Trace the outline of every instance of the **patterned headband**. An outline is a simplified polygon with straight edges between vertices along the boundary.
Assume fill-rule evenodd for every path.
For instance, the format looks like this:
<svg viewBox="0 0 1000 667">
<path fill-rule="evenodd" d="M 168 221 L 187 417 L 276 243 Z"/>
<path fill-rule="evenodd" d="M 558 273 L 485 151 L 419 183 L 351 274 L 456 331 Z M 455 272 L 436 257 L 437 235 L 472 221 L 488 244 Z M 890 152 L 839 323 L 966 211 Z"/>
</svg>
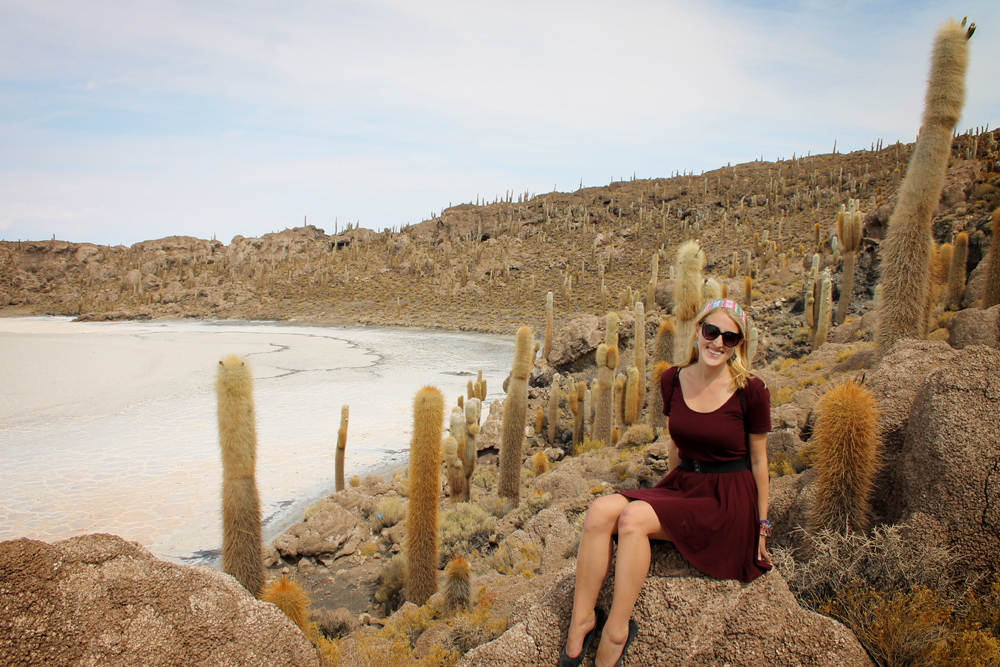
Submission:
<svg viewBox="0 0 1000 667">
<path fill-rule="evenodd" d="M 727 299 L 712 301 L 706 305 L 699 317 L 699 319 L 708 312 L 716 308 L 725 308 L 734 312 L 739 317 L 745 332 L 747 325 L 747 320 L 746 315 L 741 307 L 734 301 Z"/>
</svg>

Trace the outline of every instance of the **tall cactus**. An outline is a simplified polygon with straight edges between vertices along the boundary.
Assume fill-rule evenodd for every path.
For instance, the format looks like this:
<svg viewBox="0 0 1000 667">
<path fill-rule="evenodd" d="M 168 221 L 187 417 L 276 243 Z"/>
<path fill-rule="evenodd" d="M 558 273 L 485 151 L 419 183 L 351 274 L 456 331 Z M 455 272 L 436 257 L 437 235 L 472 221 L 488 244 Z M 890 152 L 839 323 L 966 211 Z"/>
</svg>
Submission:
<svg viewBox="0 0 1000 667">
<path fill-rule="evenodd" d="M 992 239 L 987 262 L 987 272 L 986 287 L 981 306 L 984 310 L 1000 303 L 1000 250 L 997 246 L 1000 246 L 1000 207 L 992 213 Z"/>
<path fill-rule="evenodd" d="M 576 447 L 583 442 L 585 410 L 587 404 L 586 400 L 587 386 L 585 381 L 581 380 L 577 383 L 575 390 L 570 392 L 570 407 L 574 417 L 573 438 L 573 443 Z"/>
<path fill-rule="evenodd" d="M 613 428 L 617 427 L 620 431 L 624 432 L 625 422 L 625 400 L 626 378 L 624 374 L 618 374 L 614 383 L 614 424 Z"/>
<path fill-rule="evenodd" d="M 345 460 L 349 415 L 349 405 L 342 405 L 341 414 L 340 426 L 338 430 L 338 434 L 335 465 L 335 490 L 338 492 L 345 490 Z"/>
<path fill-rule="evenodd" d="M 949 161 L 953 130 L 960 116 L 965 99 L 965 78 L 968 62 L 968 40 L 973 28 L 967 31 L 952 20 L 939 29 L 935 42 L 922 125 L 905 178 L 901 184 L 895 209 L 890 217 L 888 234 L 881 248 L 881 284 L 882 290 L 876 339 L 879 355 L 885 355 L 896 342 L 905 338 L 925 338 L 928 318 L 931 270 L 932 218 L 939 202 Z"/>
<path fill-rule="evenodd" d="M 646 403 L 646 333 L 645 310 L 641 302 L 636 304 L 635 309 L 634 362 L 637 372 L 636 389 L 637 393 L 636 397 L 638 410 L 636 422 Z"/>
<path fill-rule="evenodd" d="M 663 413 L 663 397 L 661 389 L 661 381 L 663 373 L 667 371 L 671 366 L 667 361 L 656 362 L 653 368 L 652 375 L 652 384 L 653 390 L 651 396 L 649 416 L 649 424 L 654 429 L 667 427 L 667 417 Z"/>
<path fill-rule="evenodd" d="M 647 294 L 646 307 L 651 311 L 655 309 L 656 305 L 655 301 L 656 297 L 656 291 L 658 279 L 659 257 L 659 253 L 653 253 L 651 261 L 651 279 L 647 289 Z"/>
<path fill-rule="evenodd" d="M 658 327 L 653 350 L 653 363 L 667 362 L 671 363 L 673 358 L 676 333 L 676 327 L 673 320 L 668 318 L 664 318 Z"/>
<path fill-rule="evenodd" d="M 520 472 L 522 465 L 522 451 L 527 413 L 527 400 L 528 378 L 538 347 L 534 340 L 530 327 L 521 327 L 517 332 L 516 336 L 514 360 L 503 411 L 501 451 L 499 456 L 498 495 L 512 500 L 518 504 L 520 499 Z"/>
<path fill-rule="evenodd" d="M 603 343 L 597 346 L 596 357 L 598 372 L 598 384 L 599 392 L 596 398 L 596 411 L 592 431 L 592 440 L 600 440 L 606 445 L 610 444 L 613 414 L 614 391 L 613 393 L 614 370 L 617 366 L 619 356 L 617 347 L 609 347 Z"/>
<path fill-rule="evenodd" d="M 462 457 L 465 474 L 467 482 L 466 486 L 467 496 L 471 488 L 471 478 L 475 469 L 478 457 L 478 451 L 476 439 L 480 431 L 479 422 L 481 415 L 481 401 L 477 398 L 472 398 L 465 404 L 465 453 Z"/>
<path fill-rule="evenodd" d="M 449 469 L 449 484 L 454 486 L 452 498 L 458 502 L 467 502 L 469 498 L 469 489 L 465 482 L 469 476 L 465 469 L 467 427 L 465 406 L 452 408 L 449 421 L 449 437 L 455 441 L 455 460 Z M 454 475 L 454 484 L 451 480 Z"/>
<path fill-rule="evenodd" d="M 546 325 L 544 341 L 544 346 L 542 352 L 542 358 L 547 361 L 552 348 L 553 334 L 554 307 L 553 298 L 553 294 L 551 291 L 546 294 Z"/>
<path fill-rule="evenodd" d="M 875 398 L 864 388 L 852 381 L 833 386 L 817 403 L 818 418 L 813 436 L 816 449 L 816 494 L 809 515 L 808 524 L 812 532 L 825 528 L 839 532 L 851 531 L 861 533 L 869 526 L 869 498 L 880 463 L 881 440 L 878 435 L 879 414 Z"/>
<path fill-rule="evenodd" d="M 856 253 L 860 246 L 862 240 L 863 214 L 857 209 L 859 204 L 858 200 L 850 200 L 850 205 L 838 215 L 838 234 L 844 249 L 844 257 L 841 290 L 835 320 L 837 324 L 843 323 L 850 305 L 851 295 L 853 291 Z"/>
<path fill-rule="evenodd" d="M 452 435 L 447 435 L 442 444 L 447 480 L 449 488 L 449 496 L 452 503 L 464 502 L 466 478 L 462 461 L 458 454 L 458 444 Z"/>
<path fill-rule="evenodd" d="M 968 258 L 969 238 L 967 233 L 961 232 L 955 238 L 953 255 L 948 277 L 948 288 L 946 306 L 948 310 L 961 310 L 966 284 L 966 265 Z"/>
<path fill-rule="evenodd" d="M 559 435 L 559 403 L 561 399 L 560 383 L 561 377 L 559 373 L 554 373 L 552 379 L 547 407 L 547 432 L 549 444 L 554 446 Z"/>
<path fill-rule="evenodd" d="M 638 422 L 641 413 L 641 409 L 639 401 L 639 388 L 640 382 L 638 369 L 631 365 L 627 367 L 627 377 L 625 389 L 624 401 L 623 420 L 624 426 L 629 426 Z"/>
<path fill-rule="evenodd" d="M 694 322 L 703 305 L 702 290 L 703 279 L 702 272 L 705 262 L 705 254 L 696 241 L 687 241 L 678 248 L 676 259 L 677 271 L 675 277 L 674 297 L 675 303 L 673 311 L 678 320 L 677 333 L 675 340 L 674 363 L 685 363 L 690 353 L 690 344 L 694 334 Z"/>
<path fill-rule="evenodd" d="M 409 465 L 409 497 L 405 551 L 407 563 L 405 580 L 407 600 L 422 606 L 437 590 L 437 575 L 438 553 L 441 450 L 444 410 L 444 397 L 438 389 L 429 386 L 421 389 L 416 395 L 414 403 L 414 424 Z"/>
<path fill-rule="evenodd" d="M 828 334 L 831 321 L 832 303 L 832 279 L 827 268 L 822 275 L 821 284 L 821 292 L 819 312 L 818 318 L 816 322 L 816 331 L 812 346 L 815 351 L 827 342 Z"/>
<path fill-rule="evenodd" d="M 262 524 L 260 503 L 256 481 L 256 448 L 257 444 L 252 374 L 245 360 L 234 355 L 222 359 L 217 370 L 218 425 L 223 468 L 222 509 L 223 527 L 223 571 L 233 576 L 255 597 L 259 595 L 265 579 L 261 538 Z"/>
</svg>

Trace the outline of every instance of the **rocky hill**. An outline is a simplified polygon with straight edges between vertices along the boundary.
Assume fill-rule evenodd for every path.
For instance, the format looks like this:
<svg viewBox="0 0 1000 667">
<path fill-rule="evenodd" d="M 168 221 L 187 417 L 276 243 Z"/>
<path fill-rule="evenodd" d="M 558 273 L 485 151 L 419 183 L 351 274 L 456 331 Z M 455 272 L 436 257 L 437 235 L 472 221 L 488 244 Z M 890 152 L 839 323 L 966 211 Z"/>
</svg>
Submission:
<svg viewBox="0 0 1000 667">
<path fill-rule="evenodd" d="M 419 224 L 381 232 L 352 228 L 331 235 L 311 226 L 251 238 L 235 237 L 230 244 L 187 237 L 170 237 L 124 247 L 49 241 L 0 242 L 0 314 L 71 314 L 83 320 L 144 319 L 162 317 L 230 318 L 378 324 L 508 332 L 523 324 L 543 327 L 545 294 L 553 291 L 557 328 L 579 313 L 600 314 L 627 298 L 628 289 L 641 293 L 650 312 L 671 306 L 670 266 L 678 245 L 687 238 L 699 239 L 707 256 L 705 272 L 746 303 L 770 345 L 767 360 L 806 352 L 802 332 L 803 268 L 817 251 L 835 276 L 841 268 L 835 242 L 837 212 L 853 198 L 864 213 L 864 241 L 858 258 L 851 310 L 855 316 L 869 310 L 877 276 L 879 247 L 913 144 L 895 144 L 860 151 L 727 166 L 699 175 L 689 174 L 539 195 L 509 193 L 503 201 L 455 206 Z M 947 183 L 934 219 L 934 238 L 942 244 L 964 230 L 970 238 L 967 268 L 974 284 L 975 270 L 991 241 L 989 214 L 997 205 L 1000 175 L 995 170 L 997 131 L 964 134 L 954 141 Z M 653 253 L 661 255 L 655 309 L 647 297 Z M 750 295 L 746 294 L 746 276 L 753 279 Z M 841 282 L 834 279 L 834 300 Z"/>
</svg>

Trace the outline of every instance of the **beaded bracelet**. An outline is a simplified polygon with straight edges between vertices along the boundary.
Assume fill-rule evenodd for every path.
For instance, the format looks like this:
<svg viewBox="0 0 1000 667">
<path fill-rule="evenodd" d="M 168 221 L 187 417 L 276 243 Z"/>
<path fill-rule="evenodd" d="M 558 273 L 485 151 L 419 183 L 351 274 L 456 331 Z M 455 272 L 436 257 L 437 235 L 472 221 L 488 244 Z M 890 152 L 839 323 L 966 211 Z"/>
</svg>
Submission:
<svg viewBox="0 0 1000 667">
<path fill-rule="evenodd" d="M 771 525 L 768 519 L 762 519 L 759 521 L 760 525 L 760 535 L 768 537 L 772 537 Z"/>
</svg>

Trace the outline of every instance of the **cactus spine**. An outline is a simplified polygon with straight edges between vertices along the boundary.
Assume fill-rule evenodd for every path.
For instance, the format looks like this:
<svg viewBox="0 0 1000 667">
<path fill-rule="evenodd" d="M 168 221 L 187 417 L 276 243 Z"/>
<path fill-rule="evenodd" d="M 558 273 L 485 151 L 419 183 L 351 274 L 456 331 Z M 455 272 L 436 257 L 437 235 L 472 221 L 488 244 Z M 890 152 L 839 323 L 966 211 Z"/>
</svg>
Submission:
<svg viewBox="0 0 1000 667">
<path fill-rule="evenodd" d="M 675 363 L 685 363 L 690 353 L 691 343 L 694 333 L 694 321 L 703 305 L 702 290 L 702 272 L 705 262 L 705 255 L 696 241 L 687 241 L 678 248 L 676 259 L 678 269 L 676 273 L 674 294 L 675 302 L 673 313 L 678 318 L 678 323 L 674 357 Z"/>
<path fill-rule="evenodd" d="M 646 334 L 645 309 L 641 302 L 636 304 L 635 309 L 634 362 L 637 372 L 636 386 L 637 390 L 637 405 L 638 411 L 635 421 L 637 421 L 646 403 Z"/>
<path fill-rule="evenodd" d="M 518 505 L 520 497 L 520 471 L 522 464 L 522 450 L 527 412 L 527 381 L 533 362 L 534 353 L 537 349 L 531 329 L 527 327 L 521 327 L 516 333 L 515 353 L 512 371 L 504 404 L 501 449 L 499 457 L 498 495 L 512 500 Z"/>
<path fill-rule="evenodd" d="M 630 426 L 639 421 L 641 410 L 639 403 L 639 385 L 640 383 L 638 369 L 634 366 L 628 366 L 624 400 L 624 426 Z"/>
<path fill-rule="evenodd" d="M 335 465 L 335 490 L 339 492 L 345 490 L 345 474 L 344 470 L 349 414 L 349 405 L 343 405 L 341 411 L 340 427 L 338 430 L 338 434 Z"/>
<path fill-rule="evenodd" d="M 438 389 L 427 386 L 417 392 L 414 403 L 414 423 L 409 466 L 409 499 L 405 550 L 407 562 L 405 582 L 407 599 L 417 605 L 423 605 L 437 590 L 437 576 L 439 521 L 438 511 L 440 491 L 441 444 L 444 410 L 444 397 Z"/>
<path fill-rule="evenodd" d="M 614 426 L 624 429 L 625 411 L 625 400 L 626 378 L 624 374 L 618 374 L 615 380 L 613 388 L 614 390 Z"/>
<path fill-rule="evenodd" d="M 310 602 L 308 597 L 299 585 L 282 574 L 280 579 L 272 581 L 262 590 L 260 600 L 271 603 L 278 607 L 308 638 L 312 634 L 308 624 Z"/>
<path fill-rule="evenodd" d="M 546 326 L 544 342 L 544 346 L 542 352 L 543 359 L 547 360 L 552 347 L 553 331 L 553 321 L 554 313 L 553 294 L 550 290 L 546 297 Z"/>
<path fill-rule="evenodd" d="M 653 350 L 653 363 L 656 364 L 660 362 L 670 362 L 673 358 L 673 352 L 675 344 L 676 328 L 672 319 L 664 318 L 658 327 Z"/>
<path fill-rule="evenodd" d="M 451 491 L 451 501 L 456 502 L 467 502 L 469 498 L 469 489 L 466 483 L 468 476 L 465 469 L 464 462 L 466 443 L 466 421 L 464 408 L 452 408 L 450 416 L 449 429 L 449 435 L 444 442 L 444 451 L 449 487 Z"/>
<path fill-rule="evenodd" d="M 884 356 L 897 341 L 906 338 L 924 338 L 929 314 L 932 234 L 931 223 L 941 195 L 950 154 L 953 128 L 960 117 L 965 98 L 965 77 L 968 61 L 968 33 L 952 20 L 939 30 L 936 37 L 921 129 L 905 178 L 900 187 L 896 206 L 890 218 L 888 234 L 880 249 L 882 258 L 880 282 L 882 290 L 876 339 L 879 354 Z"/>
<path fill-rule="evenodd" d="M 962 300 L 964 295 L 966 283 L 966 266 L 968 255 L 969 238 L 967 233 L 961 232 L 956 236 L 951 264 L 948 276 L 948 290 L 946 307 L 950 310 L 960 310 L 962 306 Z"/>
<path fill-rule="evenodd" d="M 1000 303 L 1000 250 L 997 246 L 1000 246 L 1000 207 L 992 213 L 992 237 L 990 249 L 987 261 L 987 271 L 986 286 L 981 306 L 984 310 Z"/>
<path fill-rule="evenodd" d="M 446 606 L 451 610 L 459 610 L 464 609 L 468 606 L 471 596 L 470 582 L 471 578 L 471 567 L 468 561 L 460 555 L 453 558 L 446 567 L 445 571 L 446 579 L 444 595 Z"/>
<path fill-rule="evenodd" d="M 875 400 L 866 389 L 852 382 L 834 385 L 821 399 L 817 406 L 819 415 L 813 437 L 816 442 L 816 495 L 809 516 L 810 531 L 826 528 L 842 533 L 846 531 L 863 532 L 869 525 L 869 498 L 880 462 L 881 441 L 878 435 L 879 414 Z"/>
<path fill-rule="evenodd" d="M 649 419 L 650 426 L 655 429 L 667 427 L 667 417 L 663 413 L 663 397 L 661 389 L 661 380 L 663 373 L 672 366 L 667 362 L 661 361 L 654 365 L 652 373 L 652 387 L 653 387 Z"/>
<path fill-rule="evenodd" d="M 555 445 L 558 434 L 559 416 L 560 388 L 559 383 L 561 378 L 559 374 L 555 373 L 552 380 L 547 407 L 547 429 L 548 441 L 550 445 Z"/>
<path fill-rule="evenodd" d="M 647 294 L 646 307 L 651 311 L 657 306 L 655 301 L 658 278 L 659 254 L 657 253 L 653 253 L 651 261 L 651 279 L 648 288 Z"/>
<path fill-rule="evenodd" d="M 841 291 L 835 321 L 838 325 L 844 322 L 850 304 L 850 300 L 854 285 L 855 258 L 862 239 L 863 214 L 856 209 L 860 203 L 856 200 L 850 200 L 850 205 L 838 215 L 838 233 L 844 248 L 844 254 Z"/>
<path fill-rule="evenodd" d="M 548 472 L 550 468 L 548 458 L 544 451 L 538 451 L 532 459 L 533 465 L 533 472 L 536 477 Z"/>
<path fill-rule="evenodd" d="M 821 295 L 820 300 L 819 313 L 816 324 L 816 331 L 813 343 L 813 350 L 819 349 L 823 344 L 827 342 L 829 327 L 831 322 L 832 302 L 832 281 L 828 268 L 823 273 L 821 284 Z"/>
<path fill-rule="evenodd" d="M 265 579 L 261 535 L 261 510 L 256 481 L 256 431 L 252 376 L 245 360 L 235 355 L 227 357 L 219 362 L 216 385 L 218 401 L 218 425 L 223 468 L 222 508 L 223 528 L 223 571 L 233 576 L 255 597 L 259 595 Z"/>
<path fill-rule="evenodd" d="M 574 417 L 573 440 L 574 446 L 581 444 L 583 442 L 585 409 L 587 405 L 587 389 L 586 382 L 581 380 L 577 384 L 575 391 L 570 391 L 570 407 Z"/>
<path fill-rule="evenodd" d="M 598 371 L 598 386 L 599 390 L 596 400 L 596 411 L 592 431 L 592 440 L 600 440 L 606 445 L 611 442 L 612 416 L 614 396 L 613 392 L 614 370 L 617 366 L 618 356 L 618 347 L 609 347 L 603 343 L 597 346 L 596 356 Z"/>
<path fill-rule="evenodd" d="M 546 411 L 544 407 L 539 407 L 536 409 L 535 424 L 535 433 L 540 436 L 545 430 L 545 425 Z"/>
<path fill-rule="evenodd" d="M 477 463 L 478 453 L 476 438 L 480 431 L 479 422 L 481 415 L 481 403 L 476 397 L 466 402 L 465 409 L 465 426 L 466 430 L 465 443 L 465 452 L 462 458 L 466 479 L 466 498 L 471 490 L 471 479 Z"/>
</svg>

